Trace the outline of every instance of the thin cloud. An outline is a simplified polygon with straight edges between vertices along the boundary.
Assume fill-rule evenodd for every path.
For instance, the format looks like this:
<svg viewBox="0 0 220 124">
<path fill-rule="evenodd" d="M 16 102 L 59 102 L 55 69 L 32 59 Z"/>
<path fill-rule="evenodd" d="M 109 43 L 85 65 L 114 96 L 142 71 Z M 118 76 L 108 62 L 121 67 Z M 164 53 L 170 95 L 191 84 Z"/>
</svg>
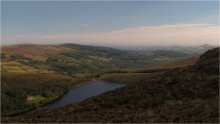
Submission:
<svg viewBox="0 0 220 124">
<path fill-rule="evenodd" d="M 85 23 L 81 24 L 81 26 L 86 27 L 91 25 L 91 23 Z"/>
<path fill-rule="evenodd" d="M 203 24 L 177 24 L 173 25 L 150 26 L 143 26 L 132 28 L 117 30 L 109 32 L 97 33 L 92 33 L 70 34 L 48 34 L 40 35 L 42 34 L 28 35 L 19 35 L 7 36 L 3 38 L 4 43 L 6 41 L 13 43 L 42 43 L 40 44 L 47 43 L 78 43 L 83 44 L 106 45 L 198 45 L 206 43 L 215 45 L 219 45 L 219 28 L 217 25 Z"/>
</svg>

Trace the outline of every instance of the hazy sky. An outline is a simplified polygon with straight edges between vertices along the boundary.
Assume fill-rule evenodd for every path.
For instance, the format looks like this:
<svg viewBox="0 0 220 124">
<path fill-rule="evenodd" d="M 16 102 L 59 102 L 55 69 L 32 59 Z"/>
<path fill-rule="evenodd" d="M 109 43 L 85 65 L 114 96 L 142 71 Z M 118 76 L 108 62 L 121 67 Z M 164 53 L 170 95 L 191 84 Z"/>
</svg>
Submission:
<svg viewBox="0 0 220 124">
<path fill-rule="evenodd" d="M 78 2 L 74 1 L 64 2 L 57 2 L 53 1 L 49 2 L 36 2 L 31 1 L 21 2 L 3 2 L 1 4 L 1 18 L 2 34 L 1 41 L 3 45 L 8 44 L 17 44 L 24 43 L 45 44 L 76 43 L 94 45 L 112 45 L 116 46 L 125 45 L 149 46 L 162 45 L 198 45 L 206 43 L 211 44 L 218 44 L 219 38 L 219 3 L 216 1 L 211 1 L 179 2 L 175 1 L 165 2 L 156 1 L 156 2 L 147 1 L 137 2 L 116 2 L 112 1 L 104 2 Z"/>
</svg>

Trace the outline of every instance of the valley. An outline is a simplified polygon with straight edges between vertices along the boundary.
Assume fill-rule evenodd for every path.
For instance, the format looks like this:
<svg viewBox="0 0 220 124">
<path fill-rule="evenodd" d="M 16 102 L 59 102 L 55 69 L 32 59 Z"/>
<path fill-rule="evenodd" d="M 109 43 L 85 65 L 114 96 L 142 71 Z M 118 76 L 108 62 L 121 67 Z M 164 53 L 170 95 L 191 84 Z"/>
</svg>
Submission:
<svg viewBox="0 0 220 124">
<path fill-rule="evenodd" d="M 166 114 L 170 112 L 167 109 L 177 105 L 181 107 L 174 112 L 185 110 L 183 108 L 189 105 L 193 106 L 196 104 L 203 106 L 213 106 L 203 113 L 214 112 L 217 106 L 215 102 L 217 98 L 216 94 L 218 89 L 216 84 L 219 76 L 217 70 L 219 68 L 216 64 L 217 59 L 218 49 L 212 50 L 209 54 L 209 59 L 206 54 L 200 57 L 198 53 L 188 53 L 173 51 L 165 51 L 158 50 L 149 52 L 120 50 L 106 47 L 85 46 L 74 44 L 64 44 L 62 45 L 23 45 L 2 47 L 1 59 L 2 87 L 1 93 L 2 95 L 1 99 L 2 117 L 2 122 L 83 122 L 167 122 L 166 117 L 171 122 L 182 122 L 181 117 L 160 115 L 155 116 L 155 112 L 163 111 L 160 114 Z M 73 87 L 81 87 L 92 80 L 105 81 L 115 83 L 128 84 L 125 86 L 115 90 L 105 92 L 100 95 L 89 97 L 82 101 L 70 104 L 60 108 L 48 109 L 42 110 L 38 108 L 54 101 L 61 99 L 64 94 Z M 204 118 L 203 122 L 216 122 L 216 112 L 214 116 L 211 115 Z M 202 118 L 194 117 L 187 122 L 201 121 Z M 213 66 L 204 67 L 202 65 L 206 65 L 212 62 Z M 212 87 L 205 88 L 208 84 Z M 201 81 L 201 84 L 194 84 Z M 208 102 L 211 98 L 213 102 Z M 174 119 L 179 117 L 179 121 Z M 208 69 L 210 73 L 205 72 Z M 122 116 L 118 119 L 116 116 Z M 207 75 L 205 79 L 203 75 Z M 95 116 L 87 116 L 89 115 L 97 115 Z M 60 115 L 58 118 L 56 115 Z M 183 84 L 177 83 L 182 82 Z"/>
</svg>

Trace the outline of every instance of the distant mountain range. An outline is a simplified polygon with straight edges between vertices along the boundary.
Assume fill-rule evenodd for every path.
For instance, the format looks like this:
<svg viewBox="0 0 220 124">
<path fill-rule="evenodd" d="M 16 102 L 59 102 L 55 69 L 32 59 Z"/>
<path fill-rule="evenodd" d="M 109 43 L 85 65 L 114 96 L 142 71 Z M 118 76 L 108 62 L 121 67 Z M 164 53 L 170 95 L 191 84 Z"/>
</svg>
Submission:
<svg viewBox="0 0 220 124">
<path fill-rule="evenodd" d="M 189 53 L 202 53 L 208 50 L 218 47 L 218 46 L 206 44 L 202 44 L 204 45 L 194 46 L 175 46 L 159 47 L 141 47 L 135 48 L 135 50 L 140 51 L 148 51 L 163 50 L 168 50 L 180 52 Z"/>
</svg>

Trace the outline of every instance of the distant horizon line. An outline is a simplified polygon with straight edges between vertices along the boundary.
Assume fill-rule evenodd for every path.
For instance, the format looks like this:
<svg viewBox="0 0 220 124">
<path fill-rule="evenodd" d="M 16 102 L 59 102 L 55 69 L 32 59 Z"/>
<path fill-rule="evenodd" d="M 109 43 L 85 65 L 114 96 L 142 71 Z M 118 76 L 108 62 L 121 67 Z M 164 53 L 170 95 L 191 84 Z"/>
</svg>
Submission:
<svg viewBox="0 0 220 124">
<path fill-rule="evenodd" d="M 198 45 L 102 45 L 92 44 L 88 44 L 72 43 L 67 42 L 65 43 L 53 43 L 55 44 L 51 43 L 46 44 L 38 43 L 40 44 L 36 43 L 26 43 L 10 44 L 5 44 L 3 45 L 2 42 L 0 46 L 3 47 L 1 46 L 15 46 L 28 45 L 43 46 L 54 45 L 58 46 L 59 45 L 72 44 L 77 45 L 88 46 L 107 47 L 117 47 L 119 48 L 122 47 L 120 48 L 131 47 L 129 48 L 133 47 L 137 47 L 135 48 L 140 47 L 175 47 L 173 46 L 182 47 L 189 47 L 202 46 L 206 45 L 211 46 L 216 46 L 216 47 L 220 46 L 220 44 L 216 45 L 208 44 L 210 43 L 205 43 Z"/>
</svg>

